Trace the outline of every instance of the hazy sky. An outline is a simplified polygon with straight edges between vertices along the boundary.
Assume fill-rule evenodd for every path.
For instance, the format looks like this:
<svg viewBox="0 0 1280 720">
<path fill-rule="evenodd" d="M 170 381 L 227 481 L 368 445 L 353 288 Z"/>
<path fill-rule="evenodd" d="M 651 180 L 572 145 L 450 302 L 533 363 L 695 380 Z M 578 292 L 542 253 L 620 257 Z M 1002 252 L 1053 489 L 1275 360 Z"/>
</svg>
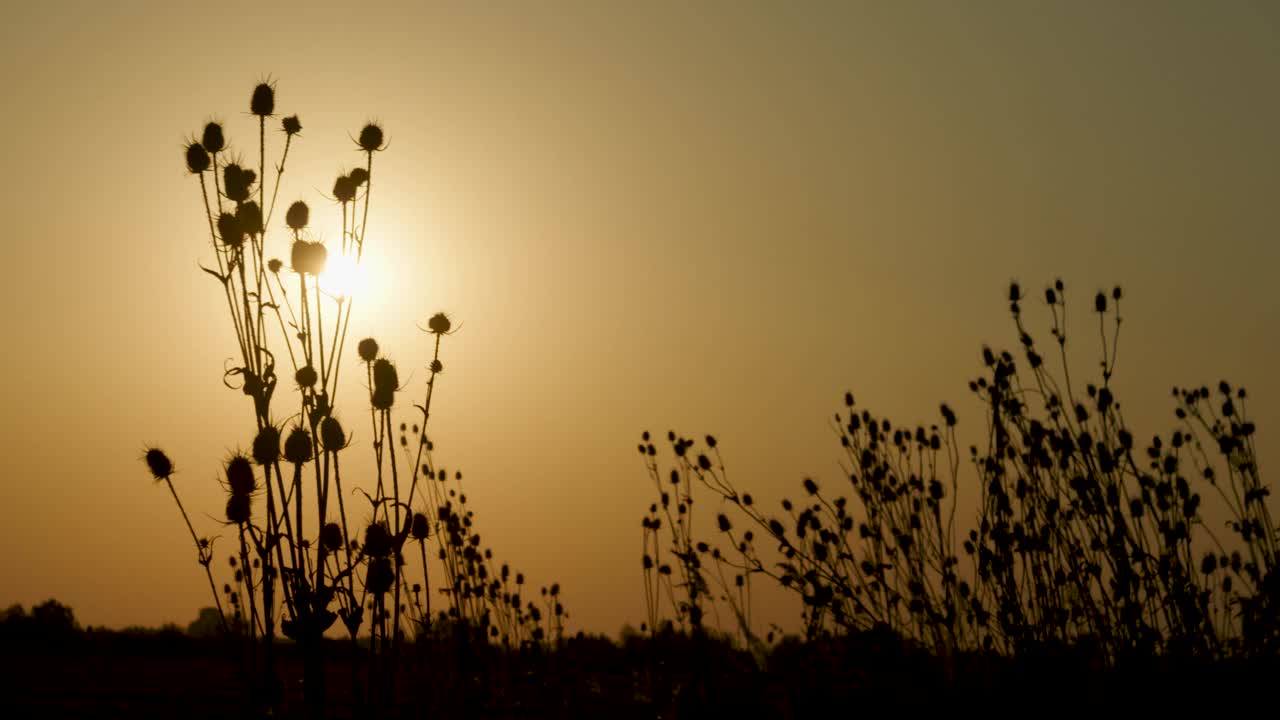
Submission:
<svg viewBox="0 0 1280 720">
<path fill-rule="evenodd" d="M 1120 282 L 1127 294 L 1116 387 L 1139 436 L 1171 430 L 1169 387 L 1228 379 L 1250 388 L 1267 468 L 1280 415 L 1277 270 L 1280 266 L 1280 5 L 1248 2 L 624 3 L 307 3 L 48 2 L 8 6 L 0 26 L 3 235 L 5 353 L 0 353 L 0 605 L 57 597 L 91 625 L 186 623 L 210 600 L 178 514 L 138 460 L 146 444 L 162 445 L 180 466 L 179 487 L 202 532 L 216 532 L 223 502 L 217 463 L 252 438 L 246 399 L 220 383 L 235 342 L 215 285 L 196 265 L 210 259 L 197 181 L 184 173 L 182 143 L 211 119 L 222 120 L 235 147 L 254 147 L 248 93 L 263 78 L 278 82 L 277 108 L 304 123 L 280 196 L 309 200 L 318 226 L 337 224 L 323 197 L 338 172 L 362 161 L 348 136 L 373 117 L 387 128 L 391 148 L 378 157 L 367 264 L 373 286 L 357 306 L 352 335 L 376 335 L 420 394 L 429 345 L 415 324 L 444 309 L 462 326 L 446 343 L 432 417 L 439 464 L 463 470 L 485 543 L 539 584 L 562 583 L 573 629 L 609 632 L 643 621 L 639 523 L 654 494 L 634 449 L 641 430 L 718 435 L 734 482 L 772 503 L 809 475 L 836 486 L 840 446 L 828 423 L 844 392 L 903 423 L 932 422 L 942 400 L 958 408 L 963 438 L 978 439 L 984 421 L 965 384 L 979 372 L 981 345 L 1015 346 L 1003 296 L 1012 278 L 1035 292 L 1061 275 L 1076 306 L 1074 348 L 1083 368 L 1093 367 L 1095 333 L 1086 307 L 1094 291 Z M 794 624 L 796 606 L 765 602 L 760 619 Z M 338 406 L 353 418 L 367 409 L 353 381 Z M 360 427 L 352 458 L 371 456 Z M 1032 302 L 1028 316 L 1043 330 L 1043 307 Z"/>
</svg>

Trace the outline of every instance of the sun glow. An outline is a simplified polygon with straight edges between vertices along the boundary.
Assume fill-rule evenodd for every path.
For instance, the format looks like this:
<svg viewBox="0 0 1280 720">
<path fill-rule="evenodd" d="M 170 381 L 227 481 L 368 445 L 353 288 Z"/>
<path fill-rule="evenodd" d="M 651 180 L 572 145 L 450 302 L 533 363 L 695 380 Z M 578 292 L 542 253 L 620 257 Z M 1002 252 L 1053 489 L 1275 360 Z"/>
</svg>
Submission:
<svg viewBox="0 0 1280 720">
<path fill-rule="evenodd" d="M 321 289 L 335 297 L 348 298 L 361 296 L 365 287 L 365 278 L 361 267 L 354 257 L 345 254 L 329 257 L 324 270 L 319 277 Z"/>
</svg>

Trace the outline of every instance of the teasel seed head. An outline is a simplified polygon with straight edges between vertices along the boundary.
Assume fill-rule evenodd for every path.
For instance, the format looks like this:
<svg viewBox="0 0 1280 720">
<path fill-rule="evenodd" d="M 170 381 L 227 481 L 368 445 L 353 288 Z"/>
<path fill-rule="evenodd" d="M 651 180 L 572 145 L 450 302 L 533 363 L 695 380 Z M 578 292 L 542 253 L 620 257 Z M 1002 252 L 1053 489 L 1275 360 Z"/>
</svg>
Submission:
<svg viewBox="0 0 1280 720">
<path fill-rule="evenodd" d="M 451 328 L 451 319 L 444 313 L 436 313 L 428 320 L 428 326 L 431 333 L 441 335 L 448 333 Z"/>
<path fill-rule="evenodd" d="M 284 456 L 288 462 L 298 465 L 308 462 L 312 459 L 312 446 L 310 434 L 303 427 L 295 427 L 284 442 Z"/>
<path fill-rule="evenodd" d="M 224 212 L 219 215 L 217 222 L 217 227 L 219 235 L 224 245 L 231 248 L 237 248 L 243 245 L 245 238 L 245 232 L 240 223 L 236 215 Z"/>
<path fill-rule="evenodd" d="M 389 556 L 392 550 L 392 537 L 384 522 L 376 522 L 367 526 L 364 537 L 364 552 L 369 556 L 379 558 Z"/>
<path fill-rule="evenodd" d="M 360 357 L 365 363 L 370 363 L 377 359 L 379 347 L 375 339 L 371 338 L 365 338 L 358 343 L 357 350 Z"/>
<path fill-rule="evenodd" d="M 243 524 L 249 522 L 251 515 L 251 500 L 249 495 L 233 495 L 228 499 L 225 511 L 228 522 L 235 524 Z"/>
<path fill-rule="evenodd" d="M 190 173 L 199 175 L 209 169 L 210 163 L 210 158 L 208 152 L 198 143 L 192 142 L 187 145 L 185 152 L 187 167 Z"/>
<path fill-rule="evenodd" d="M 236 214 L 237 221 L 244 232 L 252 236 L 257 236 L 261 234 L 263 230 L 263 218 L 261 209 L 256 201 L 248 201 L 239 205 Z"/>
<path fill-rule="evenodd" d="M 161 450 L 157 448 L 151 448 L 146 451 L 144 457 L 145 461 L 152 475 L 157 481 L 171 477 L 173 473 L 173 464 L 167 455 Z"/>
<path fill-rule="evenodd" d="M 347 203 L 354 200 L 356 193 L 356 184 L 348 175 L 341 175 L 335 181 L 333 189 L 333 197 L 341 203 Z"/>
<path fill-rule="evenodd" d="M 208 122 L 205 127 L 202 134 L 201 145 L 209 154 L 216 154 L 225 148 L 225 141 L 223 131 L 221 125 L 215 122 Z"/>
<path fill-rule="evenodd" d="M 414 539 L 421 541 L 425 541 L 429 535 L 429 521 L 425 514 L 416 512 L 413 516 L 411 528 L 411 534 Z"/>
<path fill-rule="evenodd" d="M 302 127 L 299 119 L 297 115 L 291 115 L 282 119 L 282 129 L 287 135 L 291 136 L 300 133 Z"/>
<path fill-rule="evenodd" d="M 241 454 L 237 454 L 227 462 L 226 473 L 228 486 L 232 495 L 251 495 L 256 489 L 256 478 L 249 458 Z"/>
<path fill-rule="evenodd" d="M 234 162 L 224 167 L 224 194 L 230 201 L 239 203 L 246 201 L 250 196 L 250 190 L 257 178 L 255 172 L 241 167 Z"/>
<path fill-rule="evenodd" d="M 346 445 L 346 439 L 345 432 L 340 422 L 332 416 L 328 416 L 321 422 L 320 429 L 321 439 L 325 449 L 331 451 L 337 451 L 343 449 Z"/>
<path fill-rule="evenodd" d="M 351 181 L 358 187 L 365 184 L 369 178 L 369 172 L 363 166 L 352 169 L 348 176 Z"/>
<path fill-rule="evenodd" d="M 275 426 L 267 425 L 259 431 L 253 442 L 252 452 L 254 461 L 260 465 L 267 466 L 277 461 L 280 453 L 280 432 Z"/>
<path fill-rule="evenodd" d="M 370 153 L 381 150 L 383 146 L 384 136 L 382 129 L 376 123 L 369 123 L 364 126 L 359 135 L 358 144 L 365 151 Z"/>
<path fill-rule="evenodd" d="M 295 379 L 300 388 L 310 388 L 314 386 L 318 380 L 318 376 L 316 371 L 311 365 L 306 365 L 296 371 L 295 375 Z"/>
<path fill-rule="evenodd" d="M 320 534 L 320 545 L 330 552 L 334 552 L 342 547 L 343 539 L 342 528 L 338 523 L 332 522 L 328 522 L 322 528 Z"/>
<path fill-rule="evenodd" d="M 282 261 L 277 258 L 273 258 L 268 261 L 267 266 L 268 271 L 273 274 L 278 274 L 281 269 L 282 269 L 283 265 Z"/>
<path fill-rule="evenodd" d="M 289 228 L 296 230 L 300 230 L 306 227 L 309 221 L 309 208 L 305 202 L 301 201 L 296 201 L 289 206 L 286 212 L 286 223 Z"/>
<path fill-rule="evenodd" d="M 264 82 L 258 84 L 254 89 L 251 97 L 250 108 L 251 113 L 258 116 L 264 117 L 273 115 L 274 109 L 274 88 L 268 83 Z"/>
</svg>

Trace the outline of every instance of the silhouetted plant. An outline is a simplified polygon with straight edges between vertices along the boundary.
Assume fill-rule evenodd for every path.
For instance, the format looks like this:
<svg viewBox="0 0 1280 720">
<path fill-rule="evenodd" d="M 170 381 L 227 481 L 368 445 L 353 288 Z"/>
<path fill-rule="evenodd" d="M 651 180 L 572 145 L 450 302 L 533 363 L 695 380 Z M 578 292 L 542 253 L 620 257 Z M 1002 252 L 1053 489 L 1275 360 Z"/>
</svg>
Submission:
<svg viewBox="0 0 1280 720">
<path fill-rule="evenodd" d="M 702 453 L 694 442 L 669 434 L 674 460 L 670 488 L 678 491 L 678 517 L 665 555 L 654 542 L 670 500 L 665 484 L 645 521 L 645 580 L 652 624 L 669 553 L 689 577 L 706 573 L 697 555 L 741 575 L 764 574 L 801 596 L 807 636 L 886 629 L 945 657 L 972 650 L 1022 656 L 1074 647 L 1109 664 L 1154 654 L 1206 658 L 1274 656 L 1280 647 L 1280 574 L 1276 562 L 1277 532 L 1265 501 L 1271 492 L 1260 479 L 1245 391 L 1220 382 L 1215 395 L 1207 387 L 1174 390 L 1178 425 L 1165 440 L 1156 435 L 1144 449 L 1137 446 L 1112 388 L 1119 340 L 1121 289 L 1095 295 L 1093 305 L 1101 340 L 1100 377 L 1082 386 L 1073 383 L 1068 362 L 1066 293 L 1060 280 L 1043 293 L 1060 368 L 1054 373 L 1023 322 L 1025 296 L 1015 283 L 1008 299 L 1023 358 L 983 348 L 984 375 L 969 384 L 987 410 L 986 446 L 968 448 L 979 504 L 974 526 L 958 539 L 955 508 L 962 467 L 954 411 L 943 404 L 939 424 L 904 428 L 857 408 L 851 393 L 835 418 L 849 484 L 834 494 L 805 478 L 802 501 L 782 500 L 782 516 L 769 514 L 729 483 L 712 437 Z M 777 551 L 760 553 L 750 532 L 739 533 L 727 513 L 716 518 L 727 547 L 691 541 L 684 513 L 696 485 L 717 496 Z M 1201 492 L 1216 496 L 1228 513 L 1234 538 L 1220 539 L 1203 521 Z M 653 480 L 661 476 L 647 432 L 640 449 Z M 742 602 L 730 592 L 721 596 L 741 619 Z"/>
</svg>

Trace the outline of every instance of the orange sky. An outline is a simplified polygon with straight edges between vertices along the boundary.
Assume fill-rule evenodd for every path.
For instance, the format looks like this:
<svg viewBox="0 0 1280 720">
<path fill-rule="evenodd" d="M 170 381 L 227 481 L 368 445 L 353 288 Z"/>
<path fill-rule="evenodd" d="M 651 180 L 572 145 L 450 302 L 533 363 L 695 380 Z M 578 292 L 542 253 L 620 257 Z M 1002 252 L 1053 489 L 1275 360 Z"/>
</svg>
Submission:
<svg viewBox="0 0 1280 720">
<path fill-rule="evenodd" d="M 0 189 L 9 217 L 0 247 L 6 352 L 0 354 L 0 395 L 9 411 L 0 436 L 0 606 L 57 597 L 91 625 L 187 623 L 209 599 L 172 502 L 138 461 L 145 444 L 164 446 L 180 466 L 179 487 L 203 532 L 215 532 L 222 502 L 217 462 L 252 438 L 245 398 L 221 386 L 221 371 L 235 344 L 214 283 L 196 265 L 207 258 L 198 185 L 182 168 L 182 142 L 215 117 L 244 151 L 252 147 L 249 90 L 266 76 L 278 81 L 277 107 L 304 122 L 280 196 L 309 200 L 318 226 L 337 224 L 323 198 L 337 172 L 361 161 L 347 136 L 373 117 L 387 128 L 370 226 L 370 292 L 356 307 L 353 336 L 376 335 L 420 393 L 429 346 L 414 324 L 446 309 L 462 327 L 447 343 L 432 416 L 439 464 L 464 471 L 485 542 L 539 584 L 562 583 L 573 629 L 610 632 L 643 621 L 639 524 L 653 493 L 634 448 L 641 430 L 718 435 L 734 482 L 773 503 L 808 475 L 836 484 L 840 447 L 827 422 L 850 388 L 865 405 L 905 423 L 933 422 L 939 401 L 957 407 L 964 439 L 979 437 L 982 411 L 966 392 L 983 344 L 1014 345 L 1002 297 L 1014 277 L 1034 291 L 1061 275 L 1082 311 L 1094 290 L 1121 283 L 1127 295 L 1117 386 L 1139 435 L 1170 431 L 1169 386 L 1230 380 L 1250 388 L 1266 467 L 1277 422 L 1280 306 L 1273 291 L 1280 212 L 1280 14 L 1275 5 L 1186 3 L 676 3 L 499 3 L 463 10 L 426 3 L 220 3 L 216 4 L 43 2 L 6 9 L 0 31 L 5 163 Z M 796 607 L 766 597 L 759 620 L 795 624 Z M 338 406 L 355 417 L 365 409 L 354 382 Z M 1076 351 L 1090 368 L 1094 335 L 1081 331 Z"/>
</svg>

